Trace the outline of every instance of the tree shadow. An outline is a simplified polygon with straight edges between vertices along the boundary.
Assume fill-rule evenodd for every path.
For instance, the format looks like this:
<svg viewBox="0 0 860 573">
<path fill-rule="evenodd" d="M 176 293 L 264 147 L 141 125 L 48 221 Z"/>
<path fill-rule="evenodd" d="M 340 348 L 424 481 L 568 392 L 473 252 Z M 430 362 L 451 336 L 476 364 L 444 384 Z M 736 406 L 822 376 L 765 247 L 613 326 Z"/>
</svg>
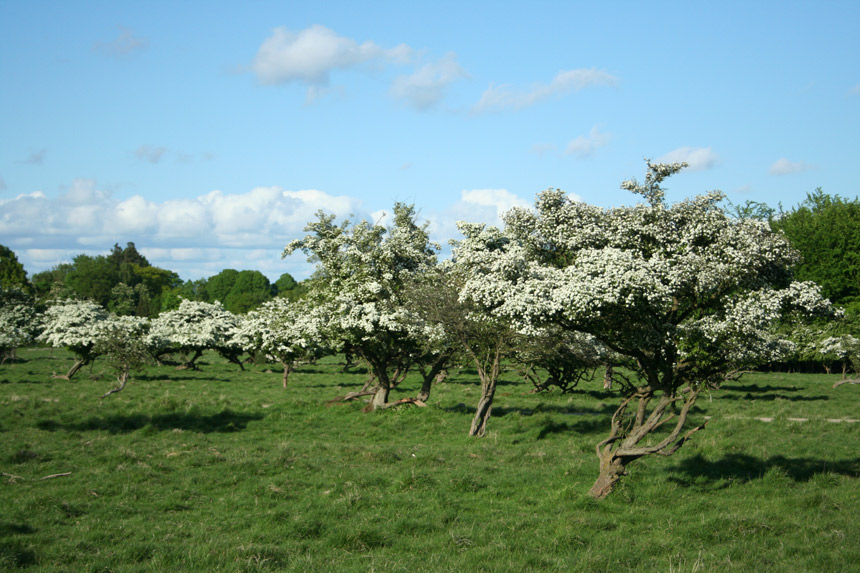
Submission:
<svg viewBox="0 0 860 573">
<path fill-rule="evenodd" d="M 162 374 L 152 375 L 134 375 L 132 380 L 151 381 L 175 382 L 184 381 L 211 382 L 231 382 L 231 378 L 221 378 L 208 376 L 201 372 L 199 376 Z"/>
<path fill-rule="evenodd" d="M 826 395 L 806 396 L 786 396 L 782 394 L 766 394 L 754 395 L 750 393 L 742 395 L 737 394 L 731 395 L 721 395 L 719 399 L 728 400 L 746 400 L 769 401 L 782 400 L 794 402 L 821 401 L 830 399 L 830 397 Z"/>
<path fill-rule="evenodd" d="M 728 479 L 735 481 L 747 482 L 761 478 L 771 470 L 776 469 L 796 482 L 806 482 L 816 474 L 833 473 L 851 477 L 860 477 L 860 458 L 832 461 L 808 458 L 787 458 L 783 456 L 775 456 L 765 460 L 744 454 L 726 454 L 718 460 L 713 461 L 705 459 L 701 454 L 684 460 L 678 465 L 669 469 L 672 473 L 682 474 L 682 477 L 670 477 L 669 480 L 686 486 L 692 485 L 693 480 L 700 481 L 715 482 Z"/>
<path fill-rule="evenodd" d="M 565 422 L 559 423 L 552 421 L 546 421 L 537 436 L 536 440 L 542 440 L 552 434 L 576 434 L 581 435 L 607 431 L 607 424 L 605 419 L 601 418 L 592 418 L 578 421 L 574 423 L 569 423 Z"/>
<path fill-rule="evenodd" d="M 590 417 L 600 417 L 610 415 L 616 411 L 617 407 L 612 405 L 607 405 L 591 408 L 580 406 L 576 407 L 552 405 L 539 405 L 534 408 L 508 407 L 499 407 L 493 406 L 492 411 L 492 417 L 504 417 L 511 414 L 518 414 L 522 416 L 531 416 L 542 413 L 550 413 L 562 415 Z M 474 414 L 476 411 L 476 407 L 467 405 L 463 402 L 456 405 L 444 408 L 442 409 L 447 412 L 452 412 Z"/>
<path fill-rule="evenodd" d="M 40 421 L 37 425 L 39 429 L 50 431 L 64 430 L 70 432 L 93 431 L 105 431 L 115 434 L 129 433 L 147 427 L 160 431 L 168 431 L 179 429 L 202 433 L 224 433 L 244 430 L 249 422 L 263 419 L 265 415 L 261 413 L 240 413 L 226 409 L 214 415 L 206 415 L 179 413 L 161 414 L 152 416 L 143 414 L 119 415 L 100 417 L 92 417 L 80 423 L 64 424 L 51 420 Z"/>
<path fill-rule="evenodd" d="M 757 392 L 795 392 L 799 391 L 799 388 L 792 386 L 778 386 L 768 385 L 760 386 L 756 384 L 722 384 L 719 390 L 726 391 L 731 391 L 752 393 Z"/>
</svg>

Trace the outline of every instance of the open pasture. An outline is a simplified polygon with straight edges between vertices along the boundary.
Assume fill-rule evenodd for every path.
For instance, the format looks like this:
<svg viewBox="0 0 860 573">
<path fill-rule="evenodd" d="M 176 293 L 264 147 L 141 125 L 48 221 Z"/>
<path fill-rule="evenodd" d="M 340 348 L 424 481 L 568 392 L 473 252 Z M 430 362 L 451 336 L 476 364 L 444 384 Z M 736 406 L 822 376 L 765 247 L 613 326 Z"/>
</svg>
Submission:
<svg viewBox="0 0 860 573">
<path fill-rule="evenodd" d="M 71 382 L 50 379 L 72 363 L 68 352 L 40 348 L 19 350 L 20 362 L 0 366 L 0 571 L 20 567 L 49 571 L 156 571 L 179 570 L 242 571 L 607 571 L 848 571 L 860 567 L 860 423 L 827 421 L 860 418 L 860 384 L 832 388 L 839 375 L 752 374 L 698 400 L 692 422 L 711 416 L 708 426 L 673 456 L 643 458 L 607 500 L 596 502 L 586 494 L 598 473 L 594 445 L 604 437 L 619 397 L 601 390 L 599 378 L 572 394 L 532 394 L 513 371 L 503 374 L 486 438 L 466 437 L 480 388 L 474 370 L 452 371 L 449 380 L 435 386 L 427 408 L 408 406 L 364 415 L 361 402 L 327 403 L 334 397 L 362 387 L 366 372 L 342 373 L 339 357 L 298 368 L 283 391 L 278 367 L 250 366 L 244 373 L 211 353 L 203 356 L 199 371 L 153 366 L 136 375 L 122 393 L 99 399 L 115 382 L 98 361 Z M 392 393 L 392 400 L 416 395 L 420 379 L 411 377 Z"/>
</svg>

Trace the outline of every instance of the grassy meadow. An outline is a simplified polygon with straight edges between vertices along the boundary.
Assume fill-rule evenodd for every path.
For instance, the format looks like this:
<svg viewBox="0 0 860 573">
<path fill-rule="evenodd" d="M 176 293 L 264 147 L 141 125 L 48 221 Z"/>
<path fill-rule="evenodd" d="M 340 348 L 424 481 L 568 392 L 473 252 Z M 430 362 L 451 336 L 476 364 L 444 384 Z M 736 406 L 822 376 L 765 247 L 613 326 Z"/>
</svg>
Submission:
<svg viewBox="0 0 860 573">
<path fill-rule="evenodd" d="M 475 373 L 465 368 L 434 388 L 427 408 L 405 407 L 365 415 L 362 402 L 328 403 L 333 397 L 361 388 L 366 372 L 343 373 L 337 356 L 296 370 L 284 391 L 278 367 L 252 366 L 243 372 L 212 354 L 204 355 L 198 372 L 153 366 L 135 376 L 123 392 L 99 400 L 115 381 L 101 362 L 82 370 L 73 381 L 51 380 L 51 372 L 66 372 L 72 356 L 64 351 L 36 348 L 19 350 L 20 361 L 0 367 L 0 571 L 21 568 L 49 571 L 631 571 L 860 571 L 860 424 L 826 420 L 860 418 L 860 385 L 832 386 L 840 375 L 752 374 L 698 400 L 692 422 L 711 416 L 710 423 L 674 456 L 638 460 L 610 498 L 597 503 L 586 494 L 598 474 L 594 445 L 604 437 L 618 396 L 601 391 L 599 378 L 573 394 L 535 393 L 512 372 L 504 373 L 485 439 L 466 437 L 480 389 Z M 416 376 L 392 393 L 392 400 L 415 395 L 420 384 Z"/>
</svg>

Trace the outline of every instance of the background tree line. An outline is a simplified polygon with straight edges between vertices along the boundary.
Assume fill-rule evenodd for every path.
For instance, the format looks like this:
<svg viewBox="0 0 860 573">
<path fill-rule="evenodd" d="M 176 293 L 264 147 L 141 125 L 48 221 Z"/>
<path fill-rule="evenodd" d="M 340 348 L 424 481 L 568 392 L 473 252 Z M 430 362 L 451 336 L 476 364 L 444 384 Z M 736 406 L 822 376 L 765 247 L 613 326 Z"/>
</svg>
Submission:
<svg viewBox="0 0 860 573">
<path fill-rule="evenodd" d="M 23 267 L 12 250 L 0 244 L 0 283 L 3 287 L 18 286 L 41 301 L 69 298 L 93 301 L 118 316 L 154 317 L 162 312 L 178 308 L 182 299 L 206 302 L 220 301 L 226 310 L 239 314 L 245 313 L 278 296 L 297 301 L 307 291 L 307 287 L 297 282 L 288 272 L 273 283 L 259 271 L 226 269 L 211 277 L 184 281 L 175 272 L 152 265 L 136 248 L 134 242 L 129 242 L 124 249 L 116 243 L 108 254 L 93 256 L 82 254 L 75 256 L 70 263 L 62 263 L 49 270 L 37 273 L 29 279 Z"/>
</svg>

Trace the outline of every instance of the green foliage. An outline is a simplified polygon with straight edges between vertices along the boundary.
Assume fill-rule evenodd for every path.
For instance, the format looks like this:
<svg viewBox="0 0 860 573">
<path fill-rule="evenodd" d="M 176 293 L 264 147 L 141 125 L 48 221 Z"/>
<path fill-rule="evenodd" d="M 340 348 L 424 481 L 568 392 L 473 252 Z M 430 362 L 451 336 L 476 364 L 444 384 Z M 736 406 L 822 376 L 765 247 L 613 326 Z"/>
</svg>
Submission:
<svg viewBox="0 0 860 573">
<path fill-rule="evenodd" d="M 793 247 L 801 253 L 802 260 L 794 270 L 798 279 L 813 281 L 822 286 L 822 293 L 836 304 L 845 307 L 848 314 L 860 314 L 860 201 L 856 197 L 852 200 L 826 194 L 819 187 L 799 205 L 787 212 L 782 212 L 770 222 L 773 228 L 784 233 Z"/>
<path fill-rule="evenodd" d="M 155 317 L 162 309 L 162 296 L 183 284 L 175 272 L 152 266 L 137 250 L 133 242 L 129 242 L 124 250 L 116 244 L 108 255 L 91 256 L 83 254 L 76 256 L 71 264 L 66 263 L 58 265 L 54 268 L 34 275 L 33 282 L 38 297 L 43 300 L 55 300 L 69 298 L 93 301 L 121 315 L 134 315 L 144 317 Z"/>
<path fill-rule="evenodd" d="M 32 288 L 32 286 L 27 278 L 27 274 L 23 266 L 18 260 L 16 254 L 9 248 L 0 244 L 0 287 L 8 288 L 13 287 L 17 287 L 29 292 Z"/>
<path fill-rule="evenodd" d="M 264 302 L 272 298 L 273 289 L 267 277 L 257 270 L 244 270 L 239 272 L 232 287 L 224 300 L 224 307 L 235 314 L 241 314 L 258 307 Z"/>
<path fill-rule="evenodd" d="M 222 305 L 230 293 L 239 275 L 239 271 L 232 269 L 224 269 L 219 273 L 211 277 L 207 280 L 206 294 L 207 298 L 203 301 L 208 302 L 220 301 Z"/>
</svg>

